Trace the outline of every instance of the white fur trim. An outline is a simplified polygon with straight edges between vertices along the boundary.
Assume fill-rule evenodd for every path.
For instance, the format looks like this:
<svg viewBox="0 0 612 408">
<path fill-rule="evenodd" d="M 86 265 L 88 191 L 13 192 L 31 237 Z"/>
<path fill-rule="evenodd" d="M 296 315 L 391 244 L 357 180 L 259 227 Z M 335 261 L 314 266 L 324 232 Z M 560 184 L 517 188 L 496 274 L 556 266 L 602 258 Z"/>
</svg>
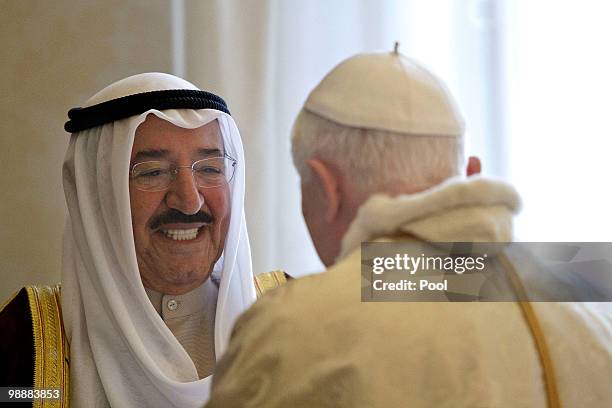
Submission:
<svg viewBox="0 0 612 408">
<path fill-rule="evenodd" d="M 430 189 L 418 193 L 393 197 L 382 195 L 375 195 L 363 204 L 343 239 L 339 260 L 343 258 L 362 242 L 397 232 L 409 233 L 428 241 L 453 241 L 457 239 L 467 241 L 495 241 L 511 239 L 511 216 L 520 210 L 520 199 L 515 189 L 507 183 L 477 176 L 466 179 L 457 177 L 448 180 Z M 447 215 L 454 212 L 450 218 Z M 450 219 L 454 225 L 449 225 Z"/>
</svg>

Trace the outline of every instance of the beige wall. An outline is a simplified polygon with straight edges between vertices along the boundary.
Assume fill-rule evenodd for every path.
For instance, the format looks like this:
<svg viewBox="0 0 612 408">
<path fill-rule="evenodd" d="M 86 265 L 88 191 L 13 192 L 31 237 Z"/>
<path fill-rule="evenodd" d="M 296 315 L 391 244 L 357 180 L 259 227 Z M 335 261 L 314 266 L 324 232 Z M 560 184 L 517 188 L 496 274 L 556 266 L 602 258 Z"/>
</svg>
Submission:
<svg viewBox="0 0 612 408">
<path fill-rule="evenodd" d="M 69 136 L 63 130 L 67 110 L 82 103 L 86 98 L 109 83 L 126 76 L 147 71 L 172 71 L 170 2 L 163 0 L 104 0 L 86 1 L 0 0 L 0 152 L 0 183 L 2 194 L 0 202 L 0 303 L 14 291 L 28 283 L 53 283 L 60 280 L 61 240 L 66 211 L 61 184 L 61 165 Z"/>
</svg>

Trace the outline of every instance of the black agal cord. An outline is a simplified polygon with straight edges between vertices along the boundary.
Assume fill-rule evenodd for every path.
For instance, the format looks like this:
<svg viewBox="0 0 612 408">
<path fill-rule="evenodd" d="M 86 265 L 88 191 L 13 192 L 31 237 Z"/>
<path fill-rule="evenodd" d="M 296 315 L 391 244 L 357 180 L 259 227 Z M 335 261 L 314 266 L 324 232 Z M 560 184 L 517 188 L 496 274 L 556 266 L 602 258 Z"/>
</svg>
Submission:
<svg viewBox="0 0 612 408">
<path fill-rule="evenodd" d="M 230 114 L 227 105 L 221 97 L 206 91 L 177 89 L 145 92 L 126 96 L 104 102 L 84 108 L 78 107 L 70 109 L 68 113 L 69 120 L 65 123 L 64 128 L 68 133 L 73 133 L 143 113 L 151 109 L 163 110 L 168 109 L 213 109 Z"/>
</svg>

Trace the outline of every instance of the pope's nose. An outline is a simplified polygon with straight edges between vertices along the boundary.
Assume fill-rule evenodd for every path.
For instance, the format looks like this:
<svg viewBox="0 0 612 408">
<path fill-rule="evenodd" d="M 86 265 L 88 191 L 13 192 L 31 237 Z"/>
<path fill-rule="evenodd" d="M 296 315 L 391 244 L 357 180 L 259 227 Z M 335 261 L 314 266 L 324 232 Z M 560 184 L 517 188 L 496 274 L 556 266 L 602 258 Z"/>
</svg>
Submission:
<svg viewBox="0 0 612 408">
<path fill-rule="evenodd" d="M 179 170 L 169 188 L 166 197 L 166 203 L 169 208 L 175 209 L 189 215 L 197 213 L 202 207 L 204 203 L 204 198 L 194 179 L 191 169 L 179 169 Z"/>
</svg>

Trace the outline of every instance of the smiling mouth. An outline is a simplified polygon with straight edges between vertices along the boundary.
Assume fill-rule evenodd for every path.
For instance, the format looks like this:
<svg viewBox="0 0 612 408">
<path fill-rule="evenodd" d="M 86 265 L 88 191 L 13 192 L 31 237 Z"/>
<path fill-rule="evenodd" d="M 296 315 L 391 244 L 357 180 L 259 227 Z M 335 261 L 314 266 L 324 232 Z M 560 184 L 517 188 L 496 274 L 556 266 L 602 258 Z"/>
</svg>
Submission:
<svg viewBox="0 0 612 408">
<path fill-rule="evenodd" d="M 195 228 L 191 229 L 174 229 L 162 230 L 162 233 L 167 237 L 173 240 L 177 241 L 181 241 L 192 240 L 196 238 L 198 234 L 200 228 Z"/>
</svg>

